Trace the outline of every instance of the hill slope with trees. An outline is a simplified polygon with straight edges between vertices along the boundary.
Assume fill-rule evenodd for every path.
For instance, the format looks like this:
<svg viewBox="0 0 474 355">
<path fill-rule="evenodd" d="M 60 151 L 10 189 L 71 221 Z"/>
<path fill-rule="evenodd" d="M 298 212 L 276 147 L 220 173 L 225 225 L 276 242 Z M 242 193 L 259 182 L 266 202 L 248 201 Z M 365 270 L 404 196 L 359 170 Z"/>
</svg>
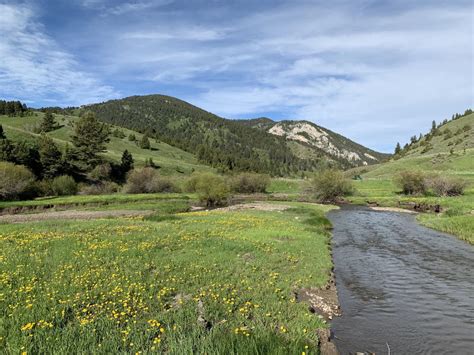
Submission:
<svg viewBox="0 0 474 355">
<path fill-rule="evenodd" d="M 341 136 L 326 130 L 331 137 L 330 144 L 325 147 L 309 143 L 290 141 L 285 136 L 274 134 L 251 121 L 243 120 L 231 120 L 222 118 L 176 98 L 160 95 L 151 95 L 147 96 L 136 96 L 85 106 L 81 110 L 91 110 L 103 121 L 136 130 L 197 155 L 200 161 L 225 171 L 233 170 L 262 172 L 274 175 L 295 175 L 302 171 L 313 171 L 323 166 L 331 165 L 345 168 L 365 164 L 379 162 L 384 155 L 367 149 Z M 358 151 L 354 154 L 369 154 L 376 158 L 353 159 L 355 147 Z M 330 148 L 337 142 L 337 153 L 333 154 Z M 268 119 L 261 121 L 263 126 L 269 122 L 276 123 Z M 277 124 L 290 125 L 291 121 Z"/>
</svg>

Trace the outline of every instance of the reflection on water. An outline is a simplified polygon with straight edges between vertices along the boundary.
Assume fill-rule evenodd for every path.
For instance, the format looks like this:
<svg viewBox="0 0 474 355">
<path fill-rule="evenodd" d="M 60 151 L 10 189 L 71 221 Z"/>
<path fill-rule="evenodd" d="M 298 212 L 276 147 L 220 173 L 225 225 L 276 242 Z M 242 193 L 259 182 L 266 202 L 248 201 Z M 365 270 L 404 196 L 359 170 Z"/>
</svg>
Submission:
<svg viewBox="0 0 474 355">
<path fill-rule="evenodd" d="M 417 224 L 413 216 L 401 213 L 373 211 L 362 207 L 346 207 L 329 213 L 329 217 L 334 226 L 333 237 L 333 248 L 337 288 L 343 315 L 332 322 L 336 344 L 341 354 L 346 354 L 365 351 L 386 354 L 389 346 L 392 354 L 474 354 L 474 247 L 451 236 L 425 228 Z"/>
</svg>

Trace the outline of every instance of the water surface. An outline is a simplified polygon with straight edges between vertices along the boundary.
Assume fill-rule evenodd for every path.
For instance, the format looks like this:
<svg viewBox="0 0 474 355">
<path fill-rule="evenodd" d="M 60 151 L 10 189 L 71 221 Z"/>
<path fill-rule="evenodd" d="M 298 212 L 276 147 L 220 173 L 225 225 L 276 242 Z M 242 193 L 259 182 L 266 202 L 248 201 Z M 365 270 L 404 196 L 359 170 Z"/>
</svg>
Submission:
<svg viewBox="0 0 474 355">
<path fill-rule="evenodd" d="M 333 251 L 337 288 L 343 315 L 332 322 L 336 345 L 342 355 L 361 351 L 373 352 L 387 355 L 389 346 L 391 354 L 474 354 L 474 247 L 449 235 L 425 228 L 417 224 L 413 216 L 405 213 L 371 211 L 366 208 L 349 206 L 330 212 L 328 216 L 334 226 L 333 237 Z"/>
</svg>

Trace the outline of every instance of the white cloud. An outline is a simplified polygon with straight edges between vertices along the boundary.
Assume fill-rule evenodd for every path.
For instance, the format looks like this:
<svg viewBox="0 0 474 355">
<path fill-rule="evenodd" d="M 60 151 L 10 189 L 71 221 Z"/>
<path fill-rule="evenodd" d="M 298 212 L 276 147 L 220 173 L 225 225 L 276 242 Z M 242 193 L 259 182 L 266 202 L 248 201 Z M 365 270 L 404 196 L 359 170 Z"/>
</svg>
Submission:
<svg viewBox="0 0 474 355">
<path fill-rule="evenodd" d="M 83 104 L 81 103 L 107 99 L 118 96 L 111 87 L 102 84 L 90 74 L 79 69 L 79 65 L 73 57 L 58 46 L 56 42 L 42 31 L 42 26 L 37 22 L 31 9 L 22 5 L 0 4 L 0 11 L 1 15 L 0 26 L 2 33 L 0 40 L 0 96 L 4 96 L 28 99 L 34 97 L 37 102 L 49 100 L 53 103 L 64 105 Z"/>
<path fill-rule="evenodd" d="M 136 12 L 150 9 L 156 7 L 167 5 L 173 2 L 175 0 L 149 0 L 147 1 L 138 1 L 121 3 L 120 5 L 108 7 L 106 10 L 106 14 L 117 15 L 121 15 L 126 14 L 132 12 Z"/>
</svg>

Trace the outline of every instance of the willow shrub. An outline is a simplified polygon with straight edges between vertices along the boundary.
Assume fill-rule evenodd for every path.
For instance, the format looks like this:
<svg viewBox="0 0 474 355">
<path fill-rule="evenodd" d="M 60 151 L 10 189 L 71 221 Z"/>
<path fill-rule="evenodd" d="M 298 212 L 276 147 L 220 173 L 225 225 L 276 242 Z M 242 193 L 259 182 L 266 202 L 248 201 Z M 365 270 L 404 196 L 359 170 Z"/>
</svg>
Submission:
<svg viewBox="0 0 474 355">
<path fill-rule="evenodd" d="M 306 193 L 310 194 L 316 201 L 324 203 L 332 203 L 339 202 L 344 197 L 352 194 L 354 190 L 351 180 L 346 177 L 342 171 L 332 169 L 328 169 L 317 173 L 312 178 L 306 191 Z"/>
</svg>

